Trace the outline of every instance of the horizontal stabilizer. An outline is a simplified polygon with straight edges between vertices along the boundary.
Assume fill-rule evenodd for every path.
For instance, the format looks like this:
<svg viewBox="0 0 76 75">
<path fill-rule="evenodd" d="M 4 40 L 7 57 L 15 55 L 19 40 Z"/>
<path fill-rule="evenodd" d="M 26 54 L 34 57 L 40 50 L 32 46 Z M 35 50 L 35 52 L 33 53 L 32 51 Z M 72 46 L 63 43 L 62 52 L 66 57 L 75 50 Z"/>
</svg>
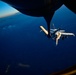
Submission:
<svg viewBox="0 0 76 75">
<path fill-rule="evenodd" d="M 48 31 L 42 26 L 40 26 L 41 30 L 47 35 L 48 35 Z"/>
</svg>

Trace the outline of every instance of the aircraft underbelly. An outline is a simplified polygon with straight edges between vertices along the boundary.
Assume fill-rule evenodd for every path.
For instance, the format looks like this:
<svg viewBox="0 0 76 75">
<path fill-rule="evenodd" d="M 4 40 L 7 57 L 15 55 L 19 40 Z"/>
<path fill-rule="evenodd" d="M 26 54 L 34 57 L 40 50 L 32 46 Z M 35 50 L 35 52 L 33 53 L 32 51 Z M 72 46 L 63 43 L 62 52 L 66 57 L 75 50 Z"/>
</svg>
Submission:
<svg viewBox="0 0 76 75">
<path fill-rule="evenodd" d="M 53 12 L 59 8 L 62 4 L 61 0 L 1 0 L 9 4 L 21 12 L 28 15 L 33 16 L 45 16 L 43 15 L 47 14 L 47 12 Z"/>
</svg>

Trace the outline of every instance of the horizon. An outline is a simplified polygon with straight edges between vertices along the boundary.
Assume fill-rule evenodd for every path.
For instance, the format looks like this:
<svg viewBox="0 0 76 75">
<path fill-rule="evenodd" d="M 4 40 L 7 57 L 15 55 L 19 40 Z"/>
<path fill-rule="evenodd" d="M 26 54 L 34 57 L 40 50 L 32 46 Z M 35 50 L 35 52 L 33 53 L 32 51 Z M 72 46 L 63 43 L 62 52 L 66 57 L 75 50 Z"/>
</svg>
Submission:
<svg viewBox="0 0 76 75">
<path fill-rule="evenodd" d="M 14 14 L 20 12 L 6 3 L 1 1 L 0 1 L 0 18 L 6 17 Z"/>
</svg>

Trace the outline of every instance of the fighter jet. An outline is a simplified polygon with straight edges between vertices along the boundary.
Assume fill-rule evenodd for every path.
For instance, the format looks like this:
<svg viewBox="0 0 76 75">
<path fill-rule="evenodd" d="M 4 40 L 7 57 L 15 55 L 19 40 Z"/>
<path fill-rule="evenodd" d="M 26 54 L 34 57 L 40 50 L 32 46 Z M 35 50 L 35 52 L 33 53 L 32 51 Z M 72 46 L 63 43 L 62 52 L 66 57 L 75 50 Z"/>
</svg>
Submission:
<svg viewBox="0 0 76 75">
<path fill-rule="evenodd" d="M 6 2 L 7 3 L 19 11 L 27 15 L 39 17 L 44 17 L 47 23 L 48 31 L 48 37 L 50 37 L 50 23 L 54 14 L 56 10 L 60 8 L 63 4 L 75 13 L 76 13 L 76 0 L 0 0 Z"/>
<path fill-rule="evenodd" d="M 57 29 L 50 29 L 50 35 L 51 33 L 50 38 L 53 38 L 51 39 L 56 40 L 56 45 L 58 45 L 58 41 L 61 37 L 62 39 L 63 40 L 69 36 L 75 36 L 75 34 L 73 33 L 68 33 L 64 31 L 66 30 L 62 30 L 59 28 Z M 42 26 L 40 26 L 41 30 L 47 35 L 48 35 L 48 31 Z"/>
</svg>

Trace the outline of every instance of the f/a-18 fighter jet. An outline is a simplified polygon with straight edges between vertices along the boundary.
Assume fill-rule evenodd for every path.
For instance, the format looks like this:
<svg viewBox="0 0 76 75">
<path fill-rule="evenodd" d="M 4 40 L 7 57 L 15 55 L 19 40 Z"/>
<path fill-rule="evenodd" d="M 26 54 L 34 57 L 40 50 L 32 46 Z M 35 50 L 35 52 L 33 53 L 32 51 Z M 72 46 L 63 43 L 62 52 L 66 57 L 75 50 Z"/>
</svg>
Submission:
<svg viewBox="0 0 76 75">
<path fill-rule="evenodd" d="M 69 36 L 75 36 L 75 34 L 73 33 L 68 33 L 64 31 L 66 30 L 62 30 L 59 28 L 57 29 L 50 29 L 50 37 L 48 38 L 53 38 L 51 39 L 56 40 L 56 45 L 58 45 L 58 41 L 61 37 L 62 39 L 63 40 Z M 42 26 L 40 26 L 41 30 L 47 35 L 48 35 L 48 31 Z"/>
</svg>

